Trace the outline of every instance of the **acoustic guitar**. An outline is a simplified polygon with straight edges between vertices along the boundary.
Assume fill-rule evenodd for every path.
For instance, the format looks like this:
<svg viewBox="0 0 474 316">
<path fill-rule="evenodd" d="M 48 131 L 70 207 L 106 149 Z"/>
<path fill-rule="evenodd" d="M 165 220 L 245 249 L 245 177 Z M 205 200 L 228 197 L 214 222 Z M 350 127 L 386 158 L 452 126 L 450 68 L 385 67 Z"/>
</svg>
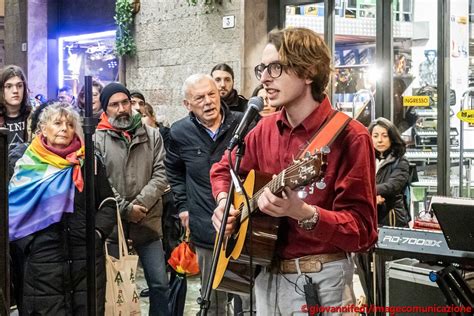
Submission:
<svg viewBox="0 0 474 316">
<path fill-rule="evenodd" d="M 308 153 L 302 159 L 295 161 L 287 168 L 282 171 L 275 177 L 258 173 L 253 170 L 249 172 L 243 184 L 244 192 L 233 192 L 233 205 L 235 209 L 240 211 L 239 220 L 234 234 L 225 237 L 219 250 L 215 245 L 214 250 L 219 252 L 217 267 L 213 285 L 213 289 L 236 293 L 248 293 L 248 286 L 253 269 L 249 269 L 250 255 L 252 255 L 252 265 L 269 266 L 274 257 L 280 219 L 264 214 L 258 210 L 258 199 L 266 187 L 274 194 L 280 196 L 285 186 L 294 189 L 306 186 L 314 182 L 319 181 L 316 186 L 322 189 L 324 174 L 326 167 L 326 156 L 328 152 L 318 151 L 312 155 Z M 249 230 L 249 217 L 250 213 L 252 218 L 251 225 L 253 229 Z M 242 193 L 246 192 L 248 196 Z"/>
</svg>

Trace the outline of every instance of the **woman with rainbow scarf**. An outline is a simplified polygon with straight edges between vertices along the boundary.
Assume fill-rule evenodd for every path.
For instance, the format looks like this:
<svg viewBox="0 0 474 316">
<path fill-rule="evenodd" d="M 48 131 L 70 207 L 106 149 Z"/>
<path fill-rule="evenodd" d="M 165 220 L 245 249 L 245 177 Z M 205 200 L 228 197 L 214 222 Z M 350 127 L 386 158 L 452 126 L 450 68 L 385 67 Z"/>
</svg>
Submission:
<svg viewBox="0 0 474 316">
<path fill-rule="evenodd" d="M 22 245 L 25 257 L 22 301 L 19 307 L 21 315 L 87 315 L 86 297 L 86 217 L 82 161 L 84 157 L 84 149 L 79 116 L 69 104 L 58 102 L 46 108 L 41 114 L 39 121 L 40 132 L 17 163 L 9 188 L 9 240 Z M 113 197 L 113 193 L 107 179 L 105 169 L 100 160 L 96 158 L 95 186 L 96 216 L 96 249 L 97 301 L 99 314 L 103 314 L 105 297 L 105 271 L 104 242 L 116 223 L 116 206 L 112 199 L 99 206 L 106 197 Z"/>
</svg>

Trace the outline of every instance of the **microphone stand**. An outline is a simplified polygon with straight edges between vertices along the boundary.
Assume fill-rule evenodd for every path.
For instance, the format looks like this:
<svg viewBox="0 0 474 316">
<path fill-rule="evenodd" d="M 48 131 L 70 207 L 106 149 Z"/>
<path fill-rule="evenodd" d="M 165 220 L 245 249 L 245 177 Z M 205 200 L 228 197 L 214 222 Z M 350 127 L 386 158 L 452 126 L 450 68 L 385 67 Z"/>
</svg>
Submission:
<svg viewBox="0 0 474 316">
<path fill-rule="evenodd" d="M 93 135 L 95 131 L 95 119 L 93 118 L 92 99 L 92 76 L 85 76 L 85 115 L 83 124 L 85 148 L 85 183 L 84 188 L 85 194 L 86 226 L 87 280 L 87 315 L 93 316 L 97 315 L 96 285 L 96 245 L 95 240 L 96 236 L 95 227 L 95 206 L 94 185 L 95 161 Z"/>
<path fill-rule="evenodd" d="M 200 306 L 199 316 L 206 316 L 210 306 L 210 298 L 213 284 L 217 267 L 217 263 L 219 254 L 219 250 L 222 246 L 225 234 L 225 229 L 228 217 L 230 212 L 230 208 L 232 204 L 231 197 L 232 197 L 235 185 L 233 181 L 231 181 L 226 202 L 222 220 L 222 224 L 219 231 L 216 246 L 213 252 L 213 256 L 212 260 L 210 273 L 208 281 L 205 290 L 204 295 L 198 298 L 197 302 Z M 239 170 L 241 160 L 245 153 L 245 144 L 242 140 L 238 145 L 236 152 L 235 170 L 237 175 Z M 231 164 L 231 159 L 228 163 Z"/>
</svg>

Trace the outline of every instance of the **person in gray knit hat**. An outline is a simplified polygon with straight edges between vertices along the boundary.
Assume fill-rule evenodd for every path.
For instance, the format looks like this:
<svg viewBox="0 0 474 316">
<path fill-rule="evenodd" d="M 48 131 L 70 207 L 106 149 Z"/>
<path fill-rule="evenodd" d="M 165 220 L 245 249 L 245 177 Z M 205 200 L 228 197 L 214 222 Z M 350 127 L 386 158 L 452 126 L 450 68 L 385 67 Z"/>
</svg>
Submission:
<svg viewBox="0 0 474 316">
<path fill-rule="evenodd" d="M 162 242 L 162 227 L 161 223 L 162 209 L 162 196 L 168 185 L 164 164 L 165 153 L 162 139 L 158 130 L 141 123 L 141 115 L 132 113 L 130 93 L 126 87 L 120 83 L 112 82 L 103 89 L 100 97 L 101 105 L 104 111 L 95 134 L 95 147 L 102 155 L 107 171 L 107 176 L 116 196 L 120 209 L 126 237 L 133 241 L 133 245 L 139 256 L 143 267 L 150 294 L 150 302 L 149 315 L 168 315 L 169 288 Z"/>
</svg>

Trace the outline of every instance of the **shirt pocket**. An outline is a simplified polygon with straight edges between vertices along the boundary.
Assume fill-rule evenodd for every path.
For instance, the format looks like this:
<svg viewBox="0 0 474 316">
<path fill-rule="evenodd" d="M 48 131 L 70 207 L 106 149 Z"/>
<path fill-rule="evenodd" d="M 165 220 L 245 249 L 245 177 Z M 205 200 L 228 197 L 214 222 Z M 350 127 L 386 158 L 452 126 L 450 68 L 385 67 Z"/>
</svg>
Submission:
<svg viewBox="0 0 474 316">
<path fill-rule="evenodd" d="M 184 161 L 185 161 L 187 166 L 193 165 L 197 162 L 204 162 L 208 163 L 208 156 L 205 151 L 201 146 L 192 146 L 194 147 L 189 147 L 181 149 L 181 156 Z"/>
</svg>

